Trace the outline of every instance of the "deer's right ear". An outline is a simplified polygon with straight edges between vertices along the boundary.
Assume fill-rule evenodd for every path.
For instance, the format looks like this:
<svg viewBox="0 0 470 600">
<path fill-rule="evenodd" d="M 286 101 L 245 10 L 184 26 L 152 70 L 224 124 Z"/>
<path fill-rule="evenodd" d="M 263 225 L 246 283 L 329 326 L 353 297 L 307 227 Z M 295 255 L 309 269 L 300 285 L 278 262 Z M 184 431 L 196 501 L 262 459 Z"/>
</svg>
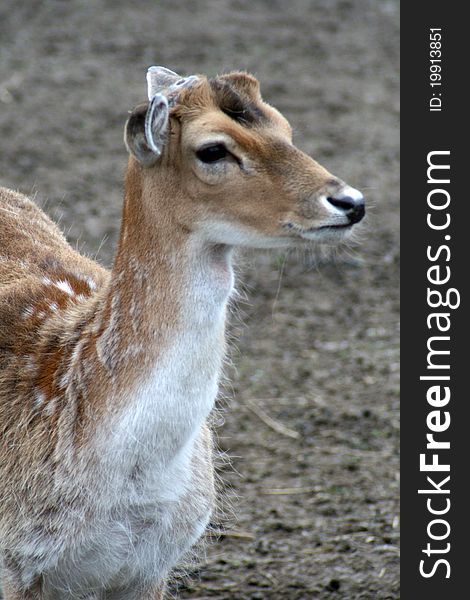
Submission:
<svg viewBox="0 0 470 600">
<path fill-rule="evenodd" d="M 126 123 L 124 139 L 127 149 L 143 166 L 150 166 L 156 162 L 160 156 L 167 139 L 169 116 L 168 102 L 165 96 L 161 94 L 155 94 L 148 106 L 141 106 L 134 110 Z"/>
</svg>

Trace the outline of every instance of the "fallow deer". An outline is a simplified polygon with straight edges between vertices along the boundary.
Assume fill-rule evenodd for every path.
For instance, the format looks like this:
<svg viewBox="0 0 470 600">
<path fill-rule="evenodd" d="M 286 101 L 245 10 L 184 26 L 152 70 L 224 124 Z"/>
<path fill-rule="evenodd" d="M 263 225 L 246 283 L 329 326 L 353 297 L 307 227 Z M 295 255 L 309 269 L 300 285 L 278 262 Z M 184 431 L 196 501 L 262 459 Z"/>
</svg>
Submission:
<svg viewBox="0 0 470 600">
<path fill-rule="evenodd" d="M 335 244 L 346 238 L 365 213 L 363 197 L 294 146 L 288 120 L 261 98 L 258 81 L 250 74 L 235 72 L 210 79 L 204 76 L 181 77 L 161 66 L 148 71 L 148 100 L 131 113 L 125 127 L 125 144 L 129 153 L 121 232 L 111 272 L 73 250 L 55 224 L 31 200 L 13 191 L 0 189 L 0 549 L 3 590 L 6 600 L 138 600 L 162 598 L 166 576 L 206 529 L 214 500 L 211 432 L 206 421 L 215 401 L 224 353 L 226 309 L 233 287 L 232 250 L 239 247 L 268 248 L 304 247 L 317 243 Z"/>
</svg>

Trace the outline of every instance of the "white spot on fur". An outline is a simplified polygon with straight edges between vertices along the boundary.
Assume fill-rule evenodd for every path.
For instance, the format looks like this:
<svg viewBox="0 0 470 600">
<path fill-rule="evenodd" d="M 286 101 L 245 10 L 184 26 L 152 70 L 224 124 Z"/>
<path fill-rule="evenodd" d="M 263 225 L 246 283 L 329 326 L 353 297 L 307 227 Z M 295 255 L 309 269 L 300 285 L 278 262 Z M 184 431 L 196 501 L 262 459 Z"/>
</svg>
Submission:
<svg viewBox="0 0 470 600">
<path fill-rule="evenodd" d="M 58 398 L 56 397 L 52 397 L 47 404 L 44 409 L 44 413 L 48 416 L 50 416 L 55 412 L 57 405 Z"/>
<path fill-rule="evenodd" d="M 89 276 L 82 273 L 77 273 L 76 272 L 75 277 L 86 284 L 88 288 L 92 291 L 96 290 L 97 286 L 96 282 L 94 281 L 92 277 Z"/>
<path fill-rule="evenodd" d="M 97 286 L 96 282 L 90 277 L 86 277 L 86 282 L 91 290 L 93 291 L 96 290 Z"/>
<path fill-rule="evenodd" d="M 63 389 L 67 388 L 68 385 L 70 380 L 70 374 L 67 372 L 62 375 L 62 376 L 59 381 L 59 388 Z"/>
<path fill-rule="evenodd" d="M 39 408 L 43 405 L 46 400 L 46 396 L 45 395 L 41 390 L 35 389 L 33 395 L 34 408 Z"/>
<path fill-rule="evenodd" d="M 75 294 L 69 282 L 65 280 L 60 280 L 54 283 L 55 286 L 61 290 L 69 295 L 74 296 Z"/>
<path fill-rule="evenodd" d="M 34 310 L 32 306 L 29 306 L 25 308 L 22 313 L 22 318 L 25 319 L 32 317 Z"/>
</svg>

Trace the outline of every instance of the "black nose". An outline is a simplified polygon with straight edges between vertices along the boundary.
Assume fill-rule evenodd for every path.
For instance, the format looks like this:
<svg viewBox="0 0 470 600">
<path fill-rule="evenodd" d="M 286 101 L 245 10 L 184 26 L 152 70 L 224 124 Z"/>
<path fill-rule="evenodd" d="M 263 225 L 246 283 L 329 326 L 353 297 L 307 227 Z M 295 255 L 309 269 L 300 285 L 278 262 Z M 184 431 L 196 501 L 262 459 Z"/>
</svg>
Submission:
<svg viewBox="0 0 470 600">
<path fill-rule="evenodd" d="M 363 195 L 355 190 L 354 196 L 338 194 L 338 196 L 327 197 L 328 202 L 341 211 L 348 217 L 350 224 L 358 223 L 365 215 L 365 205 Z"/>
</svg>

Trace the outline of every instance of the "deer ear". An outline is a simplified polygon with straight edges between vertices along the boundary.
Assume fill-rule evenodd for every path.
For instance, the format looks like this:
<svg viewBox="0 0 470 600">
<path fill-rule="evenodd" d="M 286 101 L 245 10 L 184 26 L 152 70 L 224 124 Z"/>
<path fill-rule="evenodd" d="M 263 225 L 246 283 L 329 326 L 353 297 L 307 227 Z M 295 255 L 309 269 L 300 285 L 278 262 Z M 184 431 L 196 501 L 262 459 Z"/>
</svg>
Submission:
<svg viewBox="0 0 470 600">
<path fill-rule="evenodd" d="M 255 101 L 261 101 L 260 86 L 258 80 L 250 74 L 245 72 L 232 72 L 220 76 L 216 78 L 227 82 L 234 86 L 237 90 Z"/>
<path fill-rule="evenodd" d="M 165 95 L 171 108 L 178 102 L 179 95 L 182 90 L 193 86 L 200 78 L 195 75 L 183 77 L 164 67 L 158 66 L 151 66 L 147 72 L 147 83 L 148 97 L 150 101 L 158 92 Z"/>
<path fill-rule="evenodd" d="M 153 66 L 148 69 L 146 77 L 147 78 L 148 94 L 148 99 L 152 100 L 156 93 L 160 92 L 164 89 L 168 89 L 181 79 L 181 76 L 165 67 L 159 66 Z"/>
<path fill-rule="evenodd" d="M 156 162 L 160 156 L 167 139 L 168 126 L 169 120 L 169 111 L 168 102 L 165 96 L 161 94 L 155 94 L 149 105 L 137 107 L 133 112 L 126 123 L 124 139 L 127 149 L 143 166 L 150 166 Z"/>
</svg>

